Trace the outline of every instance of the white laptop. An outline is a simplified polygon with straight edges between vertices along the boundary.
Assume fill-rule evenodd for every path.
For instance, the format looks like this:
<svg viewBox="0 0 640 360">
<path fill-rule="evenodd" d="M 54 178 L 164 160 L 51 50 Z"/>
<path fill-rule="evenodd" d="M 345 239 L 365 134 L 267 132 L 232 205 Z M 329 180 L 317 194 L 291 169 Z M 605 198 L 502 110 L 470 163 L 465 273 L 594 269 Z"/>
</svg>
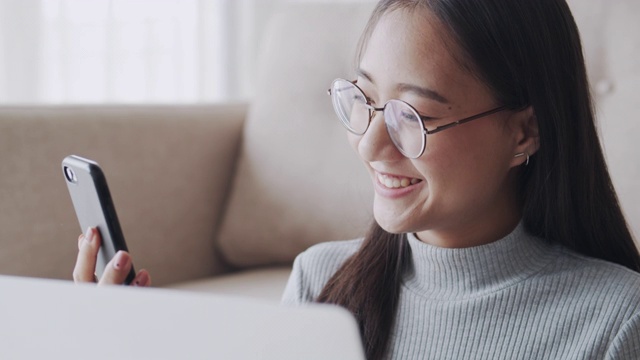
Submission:
<svg viewBox="0 0 640 360">
<path fill-rule="evenodd" d="M 65 281 L 0 276 L 0 359 L 229 359 L 300 360 L 330 359 L 363 360 L 364 356 L 356 323 L 349 313 L 337 307 L 322 305 L 299 307 L 284 307 L 256 300 L 158 289 L 150 289 L 116 286 L 98 288 L 92 285 L 78 285 Z"/>
</svg>

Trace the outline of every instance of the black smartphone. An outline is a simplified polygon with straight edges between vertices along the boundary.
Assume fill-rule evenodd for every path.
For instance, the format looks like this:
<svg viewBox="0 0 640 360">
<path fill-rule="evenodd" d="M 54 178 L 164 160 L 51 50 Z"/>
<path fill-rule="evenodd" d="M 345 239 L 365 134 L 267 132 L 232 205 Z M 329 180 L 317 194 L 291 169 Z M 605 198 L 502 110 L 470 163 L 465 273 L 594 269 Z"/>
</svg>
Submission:
<svg viewBox="0 0 640 360">
<path fill-rule="evenodd" d="M 128 251 L 106 180 L 104 173 L 98 164 L 94 161 L 74 155 L 69 155 L 62 162 L 62 168 L 69 192 L 81 229 L 83 233 L 90 227 L 96 228 L 100 235 L 102 240 L 101 246 L 98 254 L 96 268 L 96 275 L 101 278 L 108 262 L 112 259 L 119 250 Z M 135 271 L 133 265 L 124 283 L 129 285 L 135 277 Z"/>
</svg>

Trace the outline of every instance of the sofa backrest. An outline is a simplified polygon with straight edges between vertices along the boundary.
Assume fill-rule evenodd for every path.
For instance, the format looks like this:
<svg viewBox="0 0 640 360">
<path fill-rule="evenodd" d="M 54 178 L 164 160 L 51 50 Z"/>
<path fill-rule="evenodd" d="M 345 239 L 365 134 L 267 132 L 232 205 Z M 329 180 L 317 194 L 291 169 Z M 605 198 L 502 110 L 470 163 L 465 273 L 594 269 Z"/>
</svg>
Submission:
<svg viewBox="0 0 640 360">
<path fill-rule="evenodd" d="M 373 7 L 371 3 L 359 4 L 329 3 L 325 4 L 296 4 L 283 7 L 272 20 L 263 48 L 258 81 L 244 133 L 244 140 L 232 193 L 218 239 L 223 255 L 233 265 L 241 267 L 290 262 L 297 253 L 318 242 L 358 237 L 363 235 L 372 219 L 371 206 L 372 190 L 368 176 L 347 143 L 346 134 L 333 112 L 326 90 L 334 77 L 353 77 L 353 59 L 356 42 Z M 640 234 L 640 177 L 640 164 L 635 155 L 640 154 L 640 143 L 636 139 L 640 124 L 635 119 L 640 112 L 638 97 L 640 89 L 640 27 L 635 18 L 639 13 L 640 2 L 633 0 L 608 1 L 604 0 L 570 0 L 571 5 L 583 36 L 588 67 L 599 111 L 604 143 L 612 174 L 629 221 L 636 234 Z"/>
<path fill-rule="evenodd" d="M 333 112 L 327 90 L 335 77 L 353 77 L 353 58 L 357 41 L 372 8 L 372 4 L 326 3 L 299 3 L 282 6 L 272 18 L 262 48 L 255 93 L 248 115 L 237 173 L 219 237 L 219 244 L 226 259 L 232 264 L 241 267 L 290 262 L 299 252 L 318 242 L 358 237 L 365 231 L 372 218 L 372 202 L 370 181 L 362 165 L 347 144 L 346 133 Z"/>
</svg>

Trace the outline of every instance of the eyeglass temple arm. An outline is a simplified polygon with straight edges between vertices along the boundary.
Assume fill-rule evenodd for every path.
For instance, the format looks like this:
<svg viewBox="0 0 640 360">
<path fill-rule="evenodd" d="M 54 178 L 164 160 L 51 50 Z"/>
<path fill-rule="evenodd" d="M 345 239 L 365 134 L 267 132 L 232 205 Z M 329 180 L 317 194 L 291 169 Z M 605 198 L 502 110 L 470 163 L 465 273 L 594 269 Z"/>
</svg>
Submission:
<svg viewBox="0 0 640 360">
<path fill-rule="evenodd" d="M 426 131 L 426 134 L 433 134 L 447 129 L 453 127 L 490 115 L 507 109 L 507 106 L 503 106 L 496 108 L 467 118 L 466 118 L 444 125 L 438 127 L 432 130 Z"/>
<path fill-rule="evenodd" d="M 341 87 L 343 88 L 337 88 L 336 90 L 340 91 L 342 90 L 346 90 L 350 88 L 345 87 Z M 329 88 L 327 91 L 328 96 L 329 95 L 332 95 L 332 88 Z"/>
</svg>

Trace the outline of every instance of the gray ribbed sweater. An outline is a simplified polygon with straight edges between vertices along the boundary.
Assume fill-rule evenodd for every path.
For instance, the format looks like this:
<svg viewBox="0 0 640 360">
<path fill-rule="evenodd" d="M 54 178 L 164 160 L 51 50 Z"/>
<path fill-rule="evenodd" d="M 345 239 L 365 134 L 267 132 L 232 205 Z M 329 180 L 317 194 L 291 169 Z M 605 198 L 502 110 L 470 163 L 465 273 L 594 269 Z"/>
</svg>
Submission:
<svg viewBox="0 0 640 360">
<path fill-rule="evenodd" d="M 494 243 L 477 247 L 458 249 L 439 248 L 422 243 L 412 234 L 407 235 L 412 254 L 411 270 L 405 277 L 401 290 L 399 307 L 390 345 L 389 359 L 640 359 L 640 274 L 611 263 L 583 256 L 558 245 L 553 245 L 527 234 L 520 224 L 510 235 Z M 358 249 L 362 240 L 318 244 L 297 257 L 283 299 L 284 304 L 299 304 L 313 301 L 328 280 L 345 260 Z"/>
</svg>

